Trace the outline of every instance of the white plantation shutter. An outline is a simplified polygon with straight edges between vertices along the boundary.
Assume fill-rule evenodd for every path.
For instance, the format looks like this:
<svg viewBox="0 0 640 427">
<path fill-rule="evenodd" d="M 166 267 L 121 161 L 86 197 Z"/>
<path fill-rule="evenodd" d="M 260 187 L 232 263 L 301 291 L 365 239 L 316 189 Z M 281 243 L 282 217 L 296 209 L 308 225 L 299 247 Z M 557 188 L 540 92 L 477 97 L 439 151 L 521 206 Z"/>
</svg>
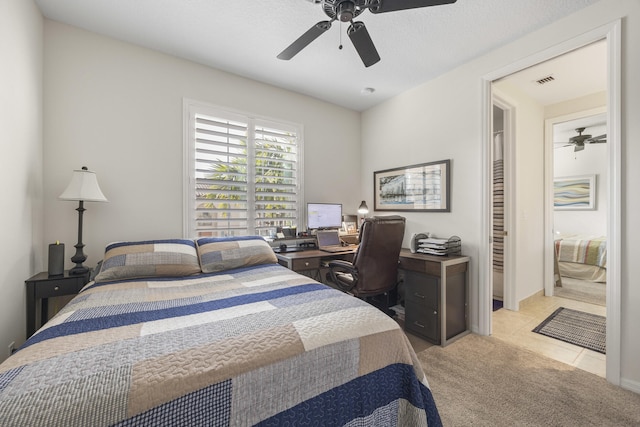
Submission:
<svg viewBox="0 0 640 427">
<path fill-rule="evenodd" d="M 186 158 L 189 174 L 185 212 L 185 232 L 187 237 L 218 237 L 252 235 L 274 236 L 278 227 L 296 227 L 300 217 L 302 196 L 301 191 L 301 142 L 299 126 L 246 116 L 192 104 L 186 108 L 185 119 L 188 123 Z"/>
</svg>

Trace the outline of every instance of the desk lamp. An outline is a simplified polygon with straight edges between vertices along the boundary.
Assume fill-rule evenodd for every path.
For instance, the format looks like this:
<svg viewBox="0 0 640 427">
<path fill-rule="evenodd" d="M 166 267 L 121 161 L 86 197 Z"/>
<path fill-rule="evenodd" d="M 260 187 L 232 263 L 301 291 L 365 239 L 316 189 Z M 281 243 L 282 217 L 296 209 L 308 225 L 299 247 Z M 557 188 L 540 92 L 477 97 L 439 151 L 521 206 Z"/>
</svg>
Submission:
<svg viewBox="0 0 640 427">
<path fill-rule="evenodd" d="M 90 270 L 81 264 L 88 258 L 83 251 L 84 245 L 82 242 L 83 212 L 86 210 L 83 205 L 85 201 L 98 202 L 106 202 L 108 201 L 100 189 L 95 172 L 89 170 L 84 165 L 81 170 L 74 170 L 71 181 L 65 190 L 59 197 L 60 200 L 79 201 L 79 206 L 76 210 L 78 211 L 78 243 L 74 246 L 76 249 L 76 253 L 70 260 L 76 264 L 68 273 L 74 275 L 85 274 Z"/>
<path fill-rule="evenodd" d="M 362 215 L 361 223 L 363 221 L 366 215 L 369 211 L 365 201 L 363 200 L 360 205 L 357 212 Z"/>
</svg>

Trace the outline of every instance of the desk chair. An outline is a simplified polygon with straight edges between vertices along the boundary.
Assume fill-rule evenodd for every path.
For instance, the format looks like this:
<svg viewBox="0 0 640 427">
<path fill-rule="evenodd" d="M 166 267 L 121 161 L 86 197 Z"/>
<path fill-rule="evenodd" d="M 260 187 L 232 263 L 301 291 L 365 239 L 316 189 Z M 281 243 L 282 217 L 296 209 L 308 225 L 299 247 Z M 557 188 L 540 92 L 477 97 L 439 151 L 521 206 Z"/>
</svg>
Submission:
<svg viewBox="0 0 640 427">
<path fill-rule="evenodd" d="M 405 225 L 405 218 L 400 216 L 384 216 L 365 219 L 360 230 L 360 243 L 352 262 L 337 260 L 329 261 L 329 270 L 330 280 L 341 290 L 352 294 L 357 297 L 365 300 L 389 314 L 390 294 L 396 287 L 399 255 L 404 235 Z M 385 300 L 381 303 L 379 298 L 372 298 L 385 295 Z"/>
</svg>

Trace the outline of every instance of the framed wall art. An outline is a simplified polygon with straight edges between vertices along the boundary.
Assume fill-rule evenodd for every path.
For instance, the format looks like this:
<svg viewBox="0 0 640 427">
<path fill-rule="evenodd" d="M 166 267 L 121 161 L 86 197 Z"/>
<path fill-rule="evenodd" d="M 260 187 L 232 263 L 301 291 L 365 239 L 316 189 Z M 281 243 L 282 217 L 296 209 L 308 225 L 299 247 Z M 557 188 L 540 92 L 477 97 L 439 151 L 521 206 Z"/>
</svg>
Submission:
<svg viewBox="0 0 640 427">
<path fill-rule="evenodd" d="M 558 177 L 554 178 L 554 210 L 595 210 L 596 206 L 596 174 L 587 175 L 564 177 Z"/>
<path fill-rule="evenodd" d="M 450 185 L 451 163 L 449 159 L 435 162 L 426 163 L 378 171 L 374 171 L 374 210 L 379 211 L 415 211 L 438 212 L 450 212 Z"/>
</svg>

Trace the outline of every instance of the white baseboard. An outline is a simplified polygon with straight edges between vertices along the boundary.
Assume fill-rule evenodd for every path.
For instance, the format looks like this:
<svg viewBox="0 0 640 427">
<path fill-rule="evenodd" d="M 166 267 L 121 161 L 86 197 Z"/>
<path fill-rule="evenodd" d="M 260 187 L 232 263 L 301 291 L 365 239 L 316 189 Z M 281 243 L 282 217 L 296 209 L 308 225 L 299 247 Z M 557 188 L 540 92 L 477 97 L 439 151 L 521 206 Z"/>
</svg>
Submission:
<svg viewBox="0 0 640 427">
<path fill-rule="evenodd" d="M 620 386 L 625 389 L 629 390 L 638 394 L 640 394 L 640 382 L 632 380 L 626 379 L 621 379 L 621 381 Z"/>
</svg>

